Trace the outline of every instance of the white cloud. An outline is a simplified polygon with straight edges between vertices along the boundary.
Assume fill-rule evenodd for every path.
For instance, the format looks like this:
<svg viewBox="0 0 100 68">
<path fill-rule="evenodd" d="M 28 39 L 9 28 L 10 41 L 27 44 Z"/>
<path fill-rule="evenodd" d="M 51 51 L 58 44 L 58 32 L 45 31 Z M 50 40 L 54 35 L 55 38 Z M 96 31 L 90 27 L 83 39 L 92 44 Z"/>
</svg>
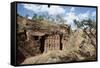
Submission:
<svg viewBox="0 0 100 68">
<path fill-rule="evenodd" d="M 76 15 L 75 11 L 71 12 L 73 11 L 71 9 L 70 12 L 66 13 L 65 17 L 63 18 L 67 21 L 66 24 L 70 24 L 73 30 L 77 28 L 76 27 L 73 21 L 76 19 L 76 20 L 80 21 L 84 19 L 88 19 L 90 14 L 90 12 L 88 11 L 84 13 L 80 13 Z"/>
<path fill-rule="evenodd" d="M 46 11 L 47 10 L 47 6 L 45 5 L 42 6 L 30 4 L 22 4 L 24 8 L 27 8 L 25 9 L 30 10 L 37 13 Z M 43 10 L 41 10 L 42 7 Z M 44 10 L 44 8 L 45 8 L 45 9 Z"/>
<path fill-rule="evenodd" d="M 32 11 L 37 13 L 44 12 L 48 12 L 49 15 L 51 15 L 64 14 L 65 12 L 65 11 L 62 7 L 58 6 L 50 6 L 50 7 L 49 9 L 47 5 L 39 5 L 27 4 L 23 4 L 24 8 L 25 8 Z"/>
<path fill-rule="evenodd" d="M 70 13 L 66 13 L 66 15 L 64 19 L 67 21 L 64 23 L 71 25 L 72 29 L 76 29 L 76 26 L 75 26 L 73 21 L 76 19 L 77 20 L 79 20 L 78 17 L 75 13 L 76 12 L 68 12 Z"/>
<path fill-rule="evenodd" d="M 79 20 L 88 19 L 90 15 L 90 12 L 88 11 L 84 13 L 80 13 L 78 16 Z"/>
<path fill-rule="evenodd" d="M 73 6 L 70 10 L 71 12 L 75 11 L 75 8 Z"/>
<path fill-rule="evenodd" d="M 62 7 L 58 6 L 51 6 L 48 10 L 49 14 L 51 15 L 64 14 L 65 12 L 65 11 Z"/>
<path fill-rule="evenodd" d="M 94 17 L 96 16 L 96 11 L 95 11 L 91 13 L 91 16 Z"/>
<path fill-rule="evenodd" d="M 71 25 L 71 26 L 73 30 L 76 29 L 76 26 L 75 26 L 73 21 L 76 19 L 77 20 L 79 20 L 78 16 L 75 14 L 75 8 L 73 6 L 70 10 L 70 12 L 66 13 L 64 19 L 67 21 L 64 23 Z"/>
<path fill-rule="evenodd" d="M 32 19 L 32 17 L 28 17 L 28 19 Z"/>
</svg>

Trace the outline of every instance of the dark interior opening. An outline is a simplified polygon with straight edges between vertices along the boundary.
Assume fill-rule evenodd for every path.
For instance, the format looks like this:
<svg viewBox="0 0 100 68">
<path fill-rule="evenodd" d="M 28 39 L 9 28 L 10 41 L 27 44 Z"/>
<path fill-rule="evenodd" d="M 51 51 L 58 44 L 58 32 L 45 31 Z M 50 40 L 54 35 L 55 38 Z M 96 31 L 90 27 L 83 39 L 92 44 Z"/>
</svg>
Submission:
<svg viewBox="0 0 100 68">
<path fill-rule="evenodd" d="M 40 40 L 40 50 L 42 54 L 44 52 L 44 48 L 45 38 L 43 35 Z"/>
<path fill-rule="evenodd" d="M 62 50 L 62 43 L 60 43 L 60 50 Z"/>
<path fill-rule="evenodd" d="M 49 47 L 50 49 L 50 45 L 49 43 Z"/>
<path fill-rule="evenodd" d="M 62 41 L 62 35 L 60 35 L 60 50 L 62 50 L 62 44 L 61 39 Z"/>
<path fill-rule="evenodd" d="M 38 36 L 34 36 L 34 39 L 37 40 L 38 40 L 39 37 Z"/>
</svg>

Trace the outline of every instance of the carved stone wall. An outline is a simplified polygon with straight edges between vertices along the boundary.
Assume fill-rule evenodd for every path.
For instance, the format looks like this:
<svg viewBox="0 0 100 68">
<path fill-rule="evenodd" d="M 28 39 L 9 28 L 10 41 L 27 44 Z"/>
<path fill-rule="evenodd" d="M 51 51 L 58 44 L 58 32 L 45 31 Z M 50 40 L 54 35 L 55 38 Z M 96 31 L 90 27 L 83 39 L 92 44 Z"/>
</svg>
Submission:
<svg viewBox="0 0 100 68">
<path fill-rule="evenodd" d="M 62 46 L 62 50 L 66 50 L 69 45 L 69 39 L 67 34 L 66 34 L 62 36 L 61 42 L 63 47 Z"/>
<path fill-rule="evenodd" d="M 60 38 L 59 34 L 54 34 L 56 35 L 50 35 L 45 38 L 44 48 L 44 52 L 47 52 L 51 50 L 59 50 L 60 48 Z"/>
<path fill-rule="evenodd" d="M 64 32 L 56 33 L 46 34 L 38 31 L 38 32 L 31 31 L 27 31 L 26 33 L 27 37 L 27 41 L 31 39 L 32 40 L 35 42 L 33 45 L 36 45 L 40 47 L 41 48 L 39 48 L 41 53 L 46 52 L 53 50 L 66 50 L 67 46 L 69 45 L 68 42 L 68 35 L 69 35 L 66 29 L 62 29 Z M 64 31 L 64 30 L 65 30 L 66 31 Z"/>
</svg>

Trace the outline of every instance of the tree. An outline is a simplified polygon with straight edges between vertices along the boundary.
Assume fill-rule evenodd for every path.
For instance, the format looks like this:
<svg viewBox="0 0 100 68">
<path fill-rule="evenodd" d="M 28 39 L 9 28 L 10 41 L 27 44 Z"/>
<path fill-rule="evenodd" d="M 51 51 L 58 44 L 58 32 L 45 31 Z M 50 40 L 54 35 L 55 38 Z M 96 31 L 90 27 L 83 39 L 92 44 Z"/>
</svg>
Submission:
<svg viewBox="0 0 100 68">
<path fill-rule="evenodd" d="M 74 24 L 78 27 L 76 28 L 81 28 L 83 25 L 83 23 L 79 21 L 75 20 L 74 19 Z"/>
<path fill-rule="evenodd" d="M 62 15 L 61 14 L 57 14 L 59 15 L 56 15 L 56 19 L 58 23 L 59 22 L 63 24 L 64 24 L 65 20 L 64 20 Z"/>
<path fill-rule="evenodd" d="M 41 20 L 39 21 L 44 20 L 43 16 L 41 14 L 39 17 L 38 15 L 38 20 Z"/>
<path fill-rule="evenodd" d="M 90 38 L 91 44 L 95 47 L 96 44 L 94 40 L 96 36 L 95 32 L 96 34 L 95 30 L 96 32 L 96 22 L 89 18 L 90 19 L 85 19 L 81 21 L 74 20 L 75 25 L 77 25 L 77 27 L 82 28 L 83 28 L 83 30 L 88 37 Z"/>
<path fill-rule="evenodd" d="M 84 19 L 81 21 L 74 20 L 74 24 L 79 28 L 87 28 L 87 27 L 91 29 L 92 28 L 96 28 L 96 22 L 92 20 L 90 18 L 86 20 Z"/>
<path fill-rule="evenodd" d="M 37 18 L 37 14 L 34 14 L 32 18 L 32 20 L 36 20 Z"/>
<path fill-rule="evenodd" d="M 32 18 L 32 20 L 40 20 L 38 21 L 44 20 L 43 16 L 41 15 L 34 14 Z"/>
</svg>

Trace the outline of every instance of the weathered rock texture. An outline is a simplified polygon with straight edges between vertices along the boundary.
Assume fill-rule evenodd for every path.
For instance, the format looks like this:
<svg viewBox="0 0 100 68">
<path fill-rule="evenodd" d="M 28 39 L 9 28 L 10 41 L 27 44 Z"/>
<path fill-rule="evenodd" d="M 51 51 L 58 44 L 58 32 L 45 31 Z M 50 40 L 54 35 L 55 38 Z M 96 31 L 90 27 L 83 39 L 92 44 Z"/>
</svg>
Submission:
<svg viewBox="0 0 100 68">
<path fill-rule="evenodd" d="M 78 61 L 85 60 L 96 60 L 96 29 L 88 29 L 88 28 L 84 30 L 82 29 L 77 29 L 76 31 L 72 31 L 70 27 L 71 26 L 65 25 L 61 25 L 54 23 L 49 23 L 46 21 L 34 21 L 26 19 L 22 17 L 18 16 L 17 29 L 17 47 L 18 45 L 17 60 L 18 64 L 26 64 L 43 63 L 64 62 Z M 53 57 L 55 58 L 52 58 Z"/>
</svg>

